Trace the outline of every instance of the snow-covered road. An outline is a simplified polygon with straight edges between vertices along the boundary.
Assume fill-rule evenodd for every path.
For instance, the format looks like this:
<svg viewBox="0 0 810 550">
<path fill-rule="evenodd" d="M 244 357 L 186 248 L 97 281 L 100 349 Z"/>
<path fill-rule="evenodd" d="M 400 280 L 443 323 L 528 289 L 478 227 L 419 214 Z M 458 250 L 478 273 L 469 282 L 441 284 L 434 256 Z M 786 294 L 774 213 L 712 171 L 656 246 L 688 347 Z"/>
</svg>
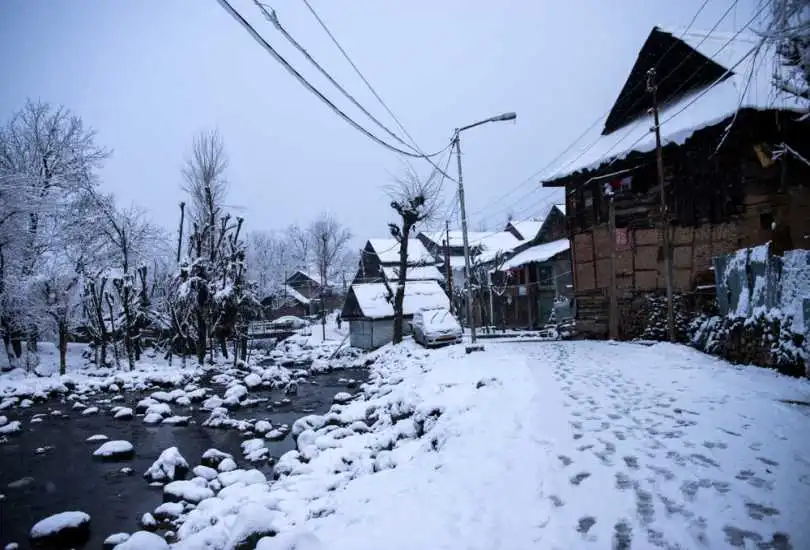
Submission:
<svg viewBox="0 0 810 550">
<path fill-rule="evenodd" d="M 810 384 L 756 368 L 739 368 L 680 346 L 593 342 L 488 344 L 486 352 L 466 355 L 458 348 L 430 352 L 421 366 L 396 370 L 395 390 L 422 407 L 441 406 L 444 414 L 421 439 L 399 441 L 389 454 L 392 468 L 356 477 L 312 501 L 308 518 L 299 526 L 315 535 L 328 550 L 416 549 L 634 548 L 810 548 L 810 406 L 786 402 L 810 402 Z M 283 537 L 278 537 L 260 548 L 286 548 Z"/>
</svg>

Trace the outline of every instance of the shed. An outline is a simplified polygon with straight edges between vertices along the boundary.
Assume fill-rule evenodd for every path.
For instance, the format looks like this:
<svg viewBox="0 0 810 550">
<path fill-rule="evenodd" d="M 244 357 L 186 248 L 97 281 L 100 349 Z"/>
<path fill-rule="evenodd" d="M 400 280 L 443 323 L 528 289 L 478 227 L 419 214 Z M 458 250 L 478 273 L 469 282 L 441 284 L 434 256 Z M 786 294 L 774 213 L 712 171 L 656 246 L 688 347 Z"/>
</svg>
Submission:
<svg viewBox="0 0 810 550">
<path fill-rule="evenodd" d="M 374 349 L 392 341 L 394 316 L 393 296 L 397 289 L 397 284 L 373 283 L 359 283 L 350 287 L 342 313 L 342 319 L 350 321 L 350 346 L 362 349 Z M 406 282 L 403 309 L 404 318 L 409 321 L 415 312 L 423 308 L 438 307 L 449 307 L 449 298 L 436 280 Z M 405 332 L 409 332 L 410 328 L 406 323 Z"/>
</svg>

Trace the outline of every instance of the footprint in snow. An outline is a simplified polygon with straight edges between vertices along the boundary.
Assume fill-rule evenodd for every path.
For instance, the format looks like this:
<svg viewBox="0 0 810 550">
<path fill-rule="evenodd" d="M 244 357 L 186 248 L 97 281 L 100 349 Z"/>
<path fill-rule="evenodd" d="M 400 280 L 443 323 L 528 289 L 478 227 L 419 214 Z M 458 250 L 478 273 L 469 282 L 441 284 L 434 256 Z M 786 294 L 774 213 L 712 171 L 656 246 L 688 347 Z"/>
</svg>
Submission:
<svg viewBox="0 0 810 550">
<path fill-rule="evenodd" d="M 761 520 L 767 517 L 778 515 L 780 514 L 778 509 L 757 503 L 750 502 L 746 502 L 745 505 L 748 514 L 752 519 Z"/>
<path fill-rule="evenodd" d="M 769 459 L 765 457 L 756 457 L 757 459 L 765 464 L 770 466 L 774 466 L 774 467 L 779 465 L 779 462 Z"/>
<path fill-rule="evenodd" d="M 587 472 L 581 472 L 571 477 L 569 481 L 570 481 L 571 485 L 578 486 L 582 483 L 582 481 L 588 478 L 591 474 Z"/>
<path fill-rule="evenodd" d="M 632 542 L 632 528 L 626 520 L 621 520 L 614 525 L 614 531 L 612 543 L 612 550 L 630 550 Z"/>
<path fill-rule="evenodd" d="M 596 523 L 596 519 L 591 516 L 584 516 L 578 520 L 578 525 L 576 530 L 583 535 L 586 535 L 592 526 Z"/>
<path fill-rule="evenodd" d="M 564 467 L 566 467 L 573 463 L 572 459 L 564 455 L 558 455 L 558 459 L 560 460 Z"/>
</svg>

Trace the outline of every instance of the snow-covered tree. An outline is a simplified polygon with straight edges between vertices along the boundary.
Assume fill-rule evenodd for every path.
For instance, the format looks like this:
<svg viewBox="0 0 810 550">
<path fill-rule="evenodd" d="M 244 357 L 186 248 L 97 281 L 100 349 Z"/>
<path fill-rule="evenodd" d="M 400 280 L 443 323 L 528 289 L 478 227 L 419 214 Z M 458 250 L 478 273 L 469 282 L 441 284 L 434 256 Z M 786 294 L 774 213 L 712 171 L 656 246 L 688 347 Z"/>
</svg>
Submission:
<svg viewBox="0 0 810 550">
<path fill-rule="evenodd" d="M 323 338 L 326 339 L 325 325 L 326 321 L 323 309 L 324 307 L 325 293 L 329 286 L 329 282 L 334 276 L 338 267 L 338 263 L 345 252 L 352 235 L 348 228 L 344 227 L 331 213 L 323 212 L 311 224 L 308 229 L 308 233 L 311 243 L 313 260 L 317 269 L 321 309 L 321 319 Z"/>
<path fill-rule="evenodd" d="M 773 0 L 771 6 L 771 16 L 768 24 L 763 34 L 768 41 L 775 45 L 775 52 L 779 59 L 779 68 L 774 76 L 774 81 L 777 88 L 788 94 L 810 102 L 810 0 Z"/>
<path fill-rule="evenodd" d="M 55 249 L 60 224 L 66 219 L 66 210 L 81 192 L 96 186 L 96 171 L 109 152 L 95 144 L 95 133 L 84 126 L 82 120 L 63 107 L 52 108 L 48 103 L 30 101 L 0 128 L 0 288 L 0 321 L 5 333 L 7 348 L 12 350 L 12 357 L 19 359 L 22 348 L 21 339 L 27 338 L 29 351 L 35 351 L 40 329 L 48 321 L 41 317 L 44 311 L 40 284 L 44 274 L 51 275 L 54 267 L 49 251 Z"/>
<path fill-rule="evenodd" d="M 398 223 L 389 223 L 389 232 L 399 242 L 399 263 L 398 286 L 392 298 L 394 314 L 393 343 L 401 342 L 403 335 L 403 308 L 408 259 L 408 245 L 411 234 L 418 224 L 429 222 L 441 207 L 440 200 L 440 180 L 438 176 L 438 171 L 434 171 L 426 178 L 420 177 L 412 168 L 408 168 L 389 190 L 391 200 L 390 205 L 399 217 Z"/>
</svg>

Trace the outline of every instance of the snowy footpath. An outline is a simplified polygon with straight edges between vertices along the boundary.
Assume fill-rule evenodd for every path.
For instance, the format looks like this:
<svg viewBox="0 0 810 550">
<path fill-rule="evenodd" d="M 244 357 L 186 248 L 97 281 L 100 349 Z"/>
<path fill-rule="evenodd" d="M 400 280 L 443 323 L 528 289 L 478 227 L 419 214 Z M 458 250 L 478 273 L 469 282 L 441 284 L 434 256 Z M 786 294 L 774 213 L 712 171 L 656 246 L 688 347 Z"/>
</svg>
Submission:
<svg viewBox="0 0 810 550">
<path fill-rule="evenodd" d="M 466 355 L 460 346 L 427 352 L 409 343 L 376 352 L 370 380 L 356 398 L 334 405 L 327 415 L 304 417 L 292 427 L 298 448 L 280 457 L 275 482 L 228 486 L 181 517 L 175 549 L 236 548 L 250 538 L 259 550 L 274 550 L 551 549 L 743 548 L 810 549 L 810 405 L 810 384 L 762 369 L 735 366 L 680 346 L 597 342 L 489 343 L 485 352 Z"/>
</svg>

